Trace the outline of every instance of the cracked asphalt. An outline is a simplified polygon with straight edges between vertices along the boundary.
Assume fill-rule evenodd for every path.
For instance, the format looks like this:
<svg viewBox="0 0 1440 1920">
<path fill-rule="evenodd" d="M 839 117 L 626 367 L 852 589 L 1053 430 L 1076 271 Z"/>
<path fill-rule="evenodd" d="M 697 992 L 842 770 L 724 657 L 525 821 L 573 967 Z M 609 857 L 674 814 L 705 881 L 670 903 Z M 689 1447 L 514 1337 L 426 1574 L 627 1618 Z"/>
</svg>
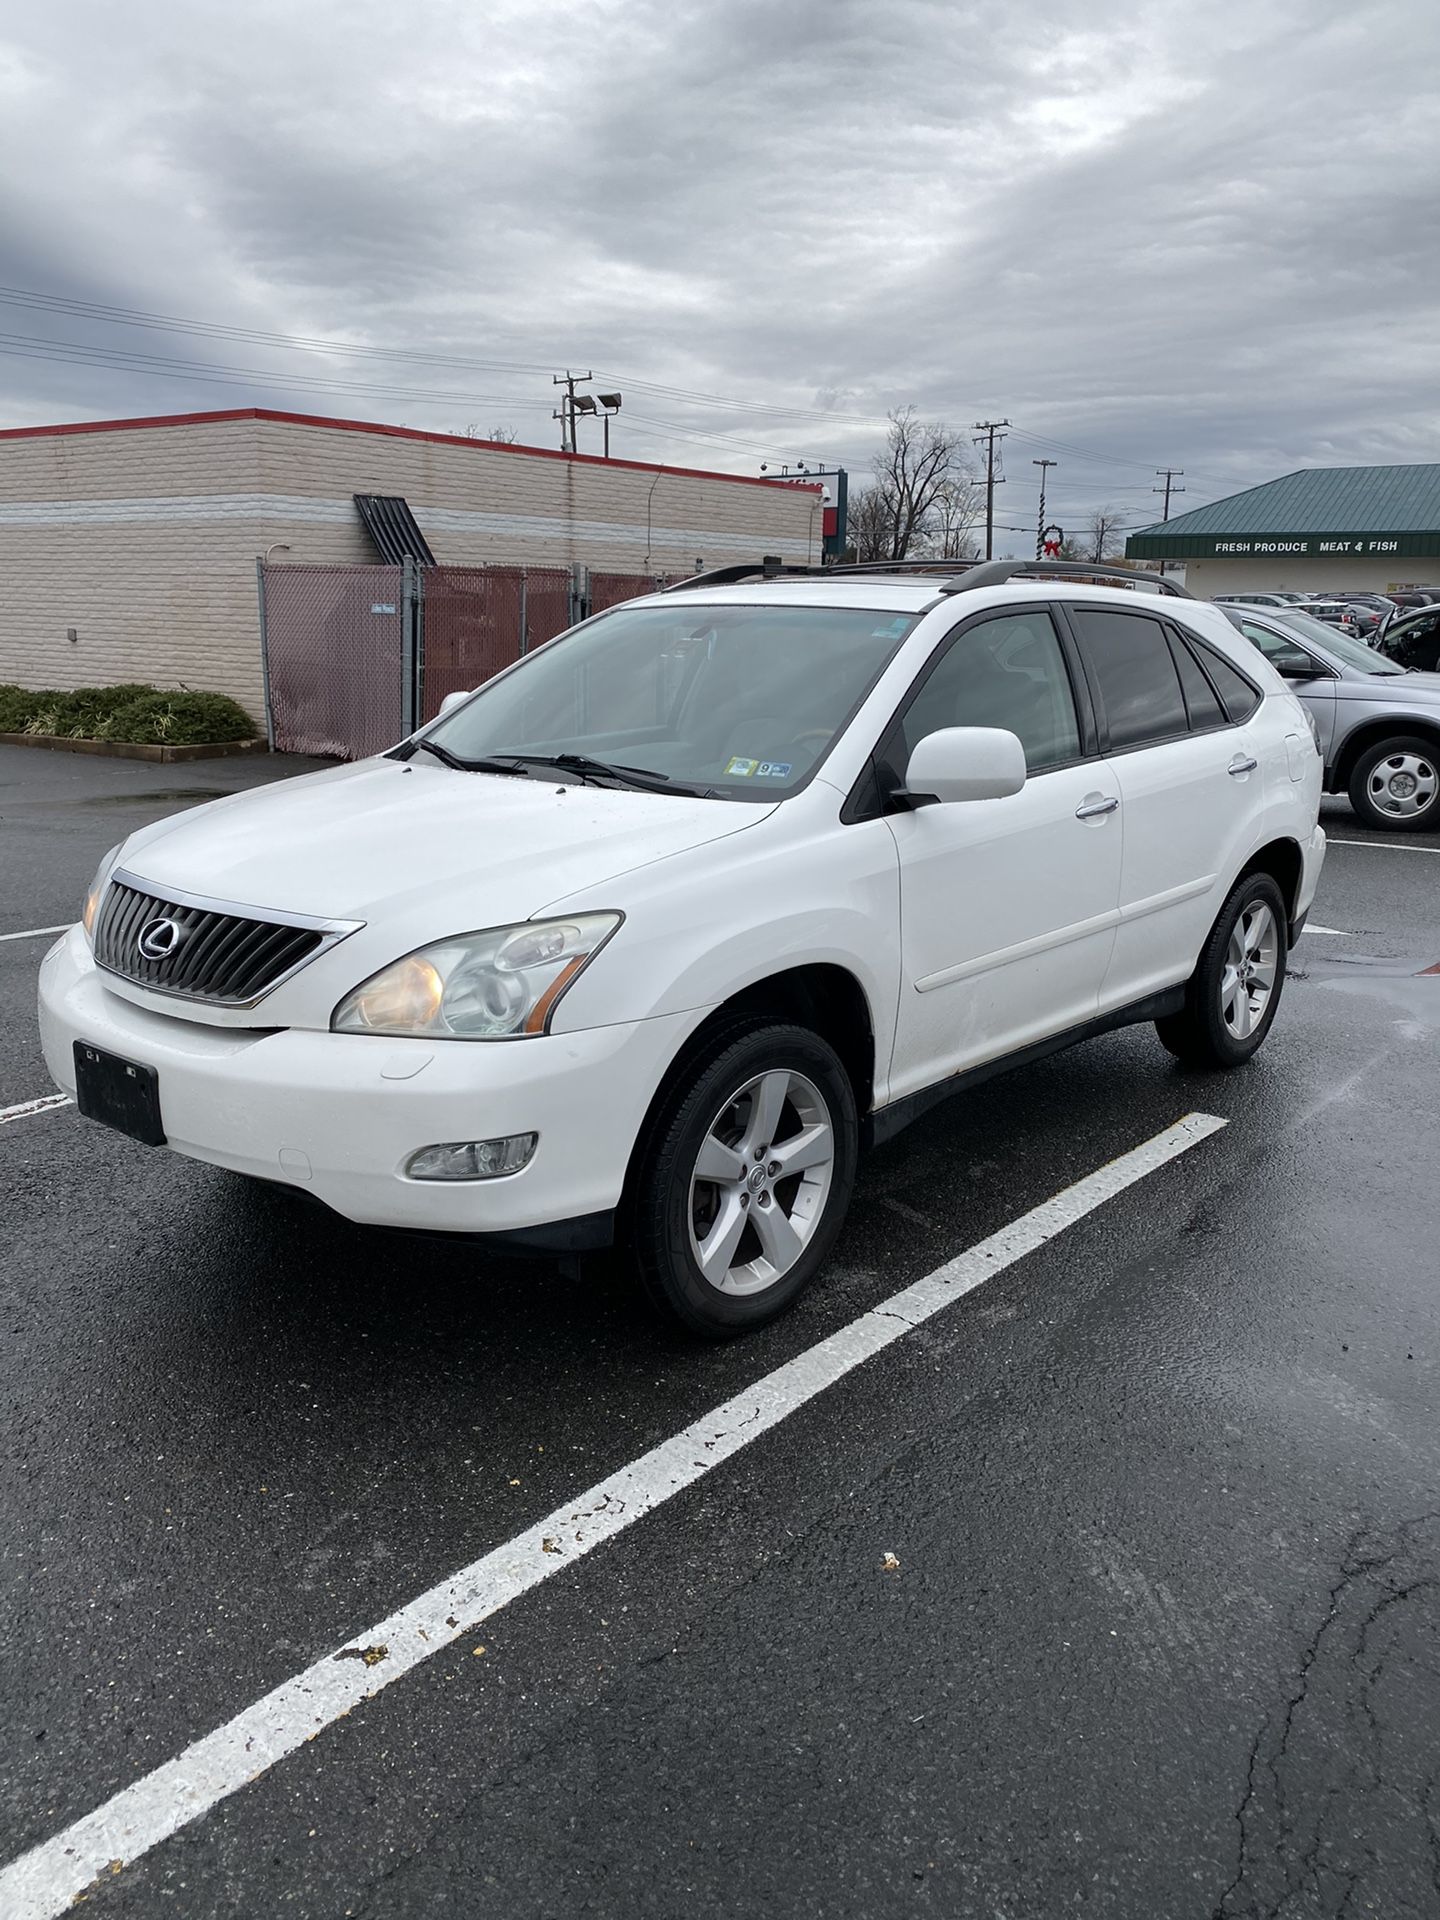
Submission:
<svg viewBox="0 0 1440 1920">
<path fill-rule="evenodd" d="M 872 1157 L 829 1273 L 791 1317 L 741 1346 L 695 1348 L 646 1314 L 619 1259 L 574 1274 L 367 1234 L 275 1193 L 125 1142 L 61 1109 L 1 1126 L 0 1852 L 6 1860 L 45 1838 L 385 1614 L 1052 1193 L 1199 1108 L 1230 1125 L 874 1358 L 654 1515 L 518 1601 L 86 1897 L 96 1914 L 454 1916 L 915 1915 L 1219 1920 L 1440 1913 L 1440 1270 L 1434 1197 L 1439 1121 L 1440 855 L 1378 840 L 1330 804 L 1330 859 L 1307 933 L 1271 1041 L 1240 1076 L 1184 1074 L 1145 1029 L 1106 1038 L 963 1096 Z M 0 933 L 68 920 L 101 852 L 142 819 L 294 768 L 239 760 L 165 769 L 0 748 Z M 0 1107 L 47 1093 L 30 1006 L 43 941 L 0 943 Z"/>
</svg>

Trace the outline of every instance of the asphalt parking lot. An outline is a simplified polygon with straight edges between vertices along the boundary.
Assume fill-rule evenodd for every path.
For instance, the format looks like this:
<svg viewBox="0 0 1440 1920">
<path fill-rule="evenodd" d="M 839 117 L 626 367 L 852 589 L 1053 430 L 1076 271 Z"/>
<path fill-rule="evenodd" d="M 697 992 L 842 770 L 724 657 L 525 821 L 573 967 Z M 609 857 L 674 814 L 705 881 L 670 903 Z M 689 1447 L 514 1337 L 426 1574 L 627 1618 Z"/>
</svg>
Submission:
<svg viewBox="0 0 1440 1920">
<path fill-rule="evenodd" d="M 740 1345 L 699 1348 L 647 1314 L 618 1258 L 570 1272 L 367 1233 L 293 1199 L 109 1135 L 62 1105 L 1 1120 L 4 1661 L 0 1666 L 0 1861 L 84 1827 L 108 1840 L 86 1909 L 116 1915 L 701 1915 L 1252 1916 L 1440 1914 L 1440 1268 L 1433 1197 L 1440 1138 L 1440 836 L 1381 838 L 1327 802 L 1331 852 L 1273 1036 L 1238 1076 L 1184 1073 L 1145 1028 L 1109 1037 L 966 1094 L 872 1157 L 829 1274 L 785 1321 Z M 47 929 L 71 920 L 100 854 L 144 820 L 301 766 L 239 759 L 165 768 L 0 747 L 0 1112 L 52 1092 L 35 1043 L 32 988 Z M 399 1655 L 374 1630 L 462 1569 L 482 1568 L 504 1603 L 443 1619 L 428 1658 L 303 1738 L 291 1704 L 251 1711 L 294 1676 L 333 1669 L 359 1698 Z M 680 1435 L 693 1454 L 733 1401 L 715 1457 L 602 1545 L 535 1530 L 563 1512 L 581 1534 L 623 1468 Z M 127 1790 L 233 1722 L 247 1784 L 220 1797 L 208 1747 L 161 1776 L 165 1793 L 202 1809 L 170 1837 L 131 1846 Z M 1131 1182 L 1019 1232 L 1016 1221 L 1195 1113 L 1225 1122 L 1132 1164 Z M 29 1878 L 0 1869 L 0 1914 L 55 1912 L 64 1841 Z M 937 1273 L 955 1296 L 927 1318 L 886 1304 Z M 888 1314 L 900 1333 L 848 1371 L 833 1360 Z M 547 1577 L 499 1578 L 524 1547 Z"/>
</svg>

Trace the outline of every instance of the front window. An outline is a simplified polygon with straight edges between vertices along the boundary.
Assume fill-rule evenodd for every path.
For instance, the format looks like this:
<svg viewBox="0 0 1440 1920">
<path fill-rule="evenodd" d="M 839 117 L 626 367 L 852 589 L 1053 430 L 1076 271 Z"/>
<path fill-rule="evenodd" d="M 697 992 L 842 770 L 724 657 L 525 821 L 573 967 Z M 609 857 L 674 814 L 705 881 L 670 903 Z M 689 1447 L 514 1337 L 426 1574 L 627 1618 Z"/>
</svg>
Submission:
<svg viewBox="0 0 1440 1920">
<path fill-rule="evenodd" d="M 878 610 L 813 606 L 703 605 L 651 602 L 608 612 L 554 641 L 427 731 L 426 736 L 460 762 L 574 756 L 615 766 L 668 789 L 739 800 L 784 797 L 806 782 L 920 616 Z"/>
<path fill-rule="evenodd" d="M 1286 609 L 1278 612 L 1275 617 L 1302 638 L 1307 637 L 1319 642 L 1336 660 L 1370 675 L 1392 675 L 1400 670 L 1364 642 L 1297 609 Z M 1269 635 L 1272 647 L 1284 645 L 1275 635 Z M 1255 635 L 1247 633 L 1247 637 L 1255 639 Z M 1271 650 L 1262 645 L 1261 651 Z"/>
</svg>

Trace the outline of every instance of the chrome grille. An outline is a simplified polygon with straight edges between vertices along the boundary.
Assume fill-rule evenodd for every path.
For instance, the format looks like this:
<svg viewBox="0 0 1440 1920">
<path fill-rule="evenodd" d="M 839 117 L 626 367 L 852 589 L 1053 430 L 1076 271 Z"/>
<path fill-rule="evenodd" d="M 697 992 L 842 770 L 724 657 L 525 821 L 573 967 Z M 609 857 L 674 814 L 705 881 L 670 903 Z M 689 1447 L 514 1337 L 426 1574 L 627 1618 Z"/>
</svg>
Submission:
<svg viewBox="0 0 1440 1920">
<path fill-rule="evenodd" d="M 133 876 L 114 876 L 107 887 L 94 928 L 93 949 L 97 966 L 153 991 L 223 1006 L 249 1006 L 351 928 L 340 924 L 231 911 L 186 895 L 164 895 L 138 887 Z M 159 937 L 173 940 L 170 952 L 146 954 L 140 938 L 159 921 L 177 930 Z"/>
</svg>

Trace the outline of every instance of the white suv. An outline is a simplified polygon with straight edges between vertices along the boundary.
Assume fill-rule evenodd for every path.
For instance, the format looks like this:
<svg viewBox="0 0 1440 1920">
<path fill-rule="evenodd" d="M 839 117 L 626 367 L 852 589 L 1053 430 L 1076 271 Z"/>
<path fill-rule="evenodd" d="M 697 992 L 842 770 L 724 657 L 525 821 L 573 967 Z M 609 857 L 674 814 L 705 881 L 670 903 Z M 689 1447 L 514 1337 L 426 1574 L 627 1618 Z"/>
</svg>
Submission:
<svg viewBox="0 0 1440 1920">
<path fill-rule="evenodd" d="M 1013 1064 L 1125 1023 L 1153 1020 L 1169 1051 L 1194 1064 L 1238 1066 L 1264 1041 L 1323 858 L 1320 757 L 1305 709 L 1216 607 L 1077 580 L 1074 570 L 994 562 L 945 579 L 897 571 L 730 568 L 594 617 L 513 666 L 386 755 L 222 800 L 140 830 L 102 863 L 79 924 L 45 958 L 40 1015 L 49 1070 L 89 1116 L 202 1161 L 304 1189 L 352 1220 L 573 1252 L 625 1236 L 651 1294 L 701 1334 L 753 1328 L 791 1303 L 823 1264 L 845 1217 L 862 1142 L 884 1140 L 943 1096 Z"/>
</svg>

